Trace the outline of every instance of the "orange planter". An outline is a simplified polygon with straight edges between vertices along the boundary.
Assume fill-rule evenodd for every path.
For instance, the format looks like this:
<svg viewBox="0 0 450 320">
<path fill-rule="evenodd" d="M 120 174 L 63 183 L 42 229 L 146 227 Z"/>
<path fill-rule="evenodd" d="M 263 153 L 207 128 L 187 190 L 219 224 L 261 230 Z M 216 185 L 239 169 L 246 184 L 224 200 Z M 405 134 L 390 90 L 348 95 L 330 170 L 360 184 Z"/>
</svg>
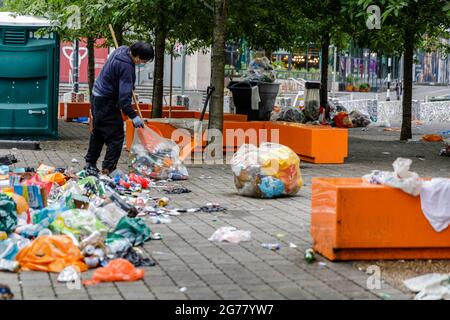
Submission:
<svg viewBox="0 0 450 320">
<path fill-rule="evenodd" d="M 450 259 L 450 228 L 438 233 L 432 227 L 422 212 L 420 204 L 420 197 L 413 197 L 398 189 L 365 183 L 359 178 L 312 178 L 312 199 L 311 232 L 314 249 L 330 260 L 364 260 L 387 259 Z"/>
<path fill-rule="evenodd" d="M 348 155 L 348 130 L 341 128 L 335 128 L 328 126 L 322 126 L 285 122 L 266 122 L 266 129 L 279 129 L 279 143 L 289 147 L 300 156 L 301 159 L 308 162 L 326 164 L 339 164 L 344 163 L 345 159 Z"/>
<path fill-rule="evenodd" d="M 63 119 L 66 121 L 71 121 L 74 119 L 81 117 L 89 117 L 90 115 L 90 103 L 85 102 L 81 103 L 75 102 L 60 102 L 59 105 L 59 118 Z"/>
<path fill-rule="evenodd" d="M 261 121 L 253 121 L 249 122 L 237 121 L 225 121 L 224 126 L 223 145 L 224 151 L 233 151 L 245 143 L 252 143 L 258 145 L 263 142 L 278 142 L 289 147 L 300 156 L 302 160 L 314 163 L 330 163 L 339 164 L 343 163 L 348 154 L 348 133 L 347 129 L 334 128 L 327 126 L 317 126 L 292 123 Z M 169 124 L 153 121 L 147 124 L 157 127 L 165 138 L 172 139 L 182 147 L 191 141 L 191 136 L 180 133 L 179 137 L 173 138 L 173 132 L 177 129 Z M 134 128 L 131 121 L 127 121 L 126 126 L 126 141 L 127 149 L 130 150 L 134 134 Z M 202 145 L 206 146 L 206 139 L 203 138 Z M 196 151 L 201 151 L 201 147 L 198 147 Z"/>
</svg>

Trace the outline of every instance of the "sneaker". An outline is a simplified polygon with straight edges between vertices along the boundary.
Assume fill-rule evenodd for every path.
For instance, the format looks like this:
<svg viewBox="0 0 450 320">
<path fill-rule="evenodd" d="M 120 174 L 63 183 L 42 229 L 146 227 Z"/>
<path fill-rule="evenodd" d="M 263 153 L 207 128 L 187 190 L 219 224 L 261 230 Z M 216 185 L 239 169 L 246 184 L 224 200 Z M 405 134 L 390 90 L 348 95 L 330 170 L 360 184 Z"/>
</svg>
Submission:
<svg viewBox="0 0 450 320">
<path fill-rule="evenodd" d="M 101 175 L 109 176 L 110 174 L 110 170 L 108 169 L 103 168 L 101 172 L 103 174 Z"/>
<path fill-rule="evenodd" d="M 95 165 L 89 164 L 88 163 L 84 169 L 86 172 L 86 176 L 93 176 L 98 177 L 99 173 L 99 172 L 98 168 Z"/>
</svg>

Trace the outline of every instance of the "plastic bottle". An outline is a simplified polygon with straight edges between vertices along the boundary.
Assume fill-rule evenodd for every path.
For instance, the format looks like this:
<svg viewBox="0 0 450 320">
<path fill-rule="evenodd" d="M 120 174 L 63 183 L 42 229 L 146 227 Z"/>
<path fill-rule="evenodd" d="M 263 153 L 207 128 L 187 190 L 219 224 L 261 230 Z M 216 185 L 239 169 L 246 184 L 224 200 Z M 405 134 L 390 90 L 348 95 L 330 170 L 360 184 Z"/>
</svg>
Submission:
<svg viewBox="0 0 450 320">
<path fill-rule="evenodd" d="M 281 248 L 280 244 L 276 243 L 262 243 L 261 246 L 268 249 L 275 251 L 280 249 Z"/>
<path fill-rule="evenodd" d="M 133 205 L 129 204 L 122 199 L 119 194 L 116 193 L 111 187 L 107 186 L 105 187 L 109 194 L 108 197 L 118 206 L 127 213 L 128 216 L 133 218 L 137 216 L 138 212 L 136 208 Z"/>
<path fill-rule="evenodd" d="M 305 251 L 304 258 L 306 261 L 306 262 L 310 264 L 314 262 L 315 260 L 315 255 L 313 249 L 310 248 Z"/>
<path fill-rule="evenodd" d="M 0 259 L 0 271 L 18 272 L 20 268 L 20 264 L 16 261 L 13 261 L 4 259 Z"/>
<path fill-rule="evenodd" d="M 173 221 L 170 218 L 157 216 L 151 216 L 150 218 L 150 222 L 154 224 L 165 224 L 170 223 Z"/>
</svg>

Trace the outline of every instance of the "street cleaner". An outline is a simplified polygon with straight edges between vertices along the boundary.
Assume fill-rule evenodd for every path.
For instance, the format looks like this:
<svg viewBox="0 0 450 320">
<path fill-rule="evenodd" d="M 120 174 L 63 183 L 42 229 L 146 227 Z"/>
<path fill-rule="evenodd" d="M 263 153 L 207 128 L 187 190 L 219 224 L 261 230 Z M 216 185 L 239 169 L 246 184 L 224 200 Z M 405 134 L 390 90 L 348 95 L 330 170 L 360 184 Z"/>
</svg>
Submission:
<svg viewBox="0 0 450 320">
<path fill-rule="evenodd" d="M 132 94 L 136 78 L 135 70 L 135 66 L 145 64 L 153 60 L 154 56 L 154 51 L 152 46 L 143 42 L 138 42 L 130 46 L 122 46 L 115 50 L 108 59 L 94 85 L 91 100 L 91 110 L 93 121 L 93 127 L 90 138 L 89 144 L 89 148 L 85 157 L 86 165 L 85 170 L 88 175 L 98 175 L 97 160 L 99 159 L 104 143 L 106 146 L 106 152 L 102 166 L 102 173 L 107 175 L 116 169 L 121 153 L 125 136 L 124 131 L 124 123 L 122 117 L 122 112 L 131 119 L 135 128 L 144 128 L 144 121 L 140 118 L 132 107 Z"/>
</svg>

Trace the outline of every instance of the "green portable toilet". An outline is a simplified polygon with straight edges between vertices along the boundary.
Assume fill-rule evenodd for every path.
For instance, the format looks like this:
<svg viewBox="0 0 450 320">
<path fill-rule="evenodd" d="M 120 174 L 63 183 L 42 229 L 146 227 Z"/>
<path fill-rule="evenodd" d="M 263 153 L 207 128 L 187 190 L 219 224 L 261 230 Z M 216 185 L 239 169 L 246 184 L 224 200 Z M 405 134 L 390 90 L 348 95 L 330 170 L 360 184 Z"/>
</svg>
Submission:
<svg viewBox="0 0 450 320">
<path fill-rule="evenodd" d="M 27 16 L 15 16 L 7 12 L 0 12 L 0 138 L 5 135 L 14 136 L 57 136 L 57 115 L 59 76 L 59 36 L 55 33 L 41 30 L 51 26 L 48 20 Z"/>
</svg>

